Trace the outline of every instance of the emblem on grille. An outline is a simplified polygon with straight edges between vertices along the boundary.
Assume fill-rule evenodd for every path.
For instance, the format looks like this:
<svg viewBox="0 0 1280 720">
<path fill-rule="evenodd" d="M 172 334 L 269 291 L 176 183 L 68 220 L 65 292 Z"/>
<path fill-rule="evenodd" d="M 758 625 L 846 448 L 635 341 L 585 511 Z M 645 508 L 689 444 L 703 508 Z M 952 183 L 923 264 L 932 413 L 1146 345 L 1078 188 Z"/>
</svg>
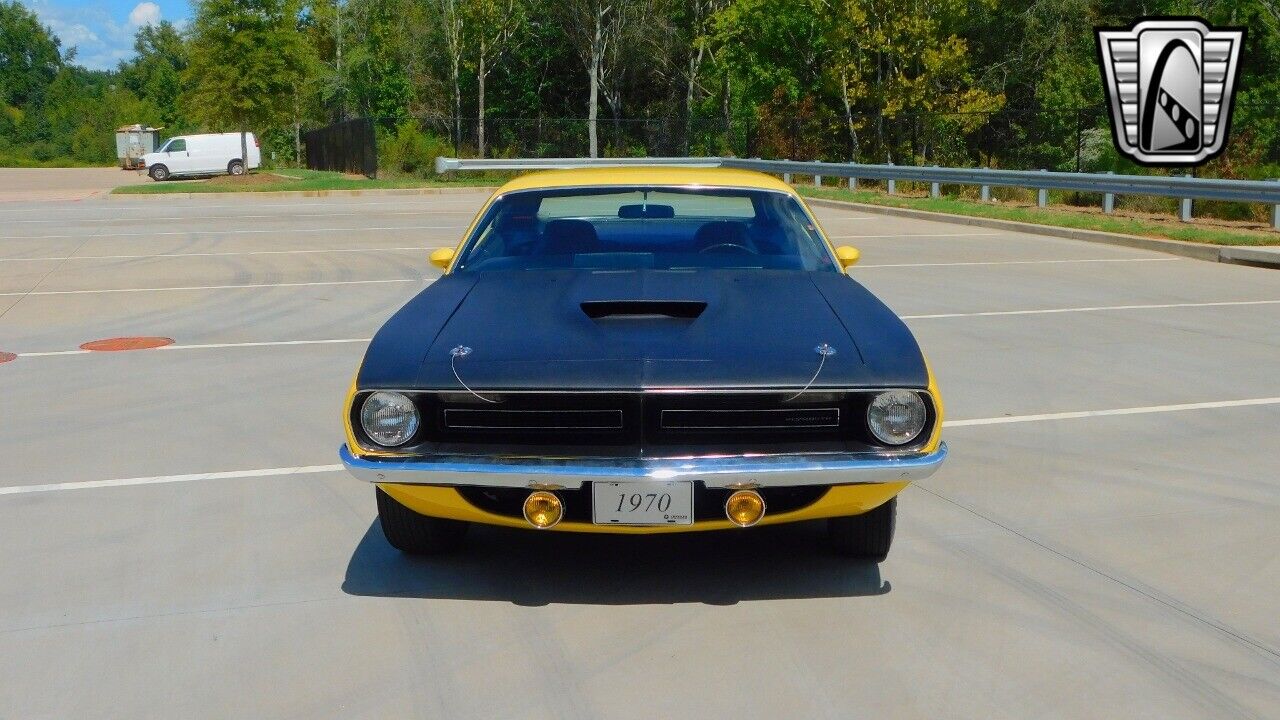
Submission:
<svg viewBox="0 0 1280 720">
<path fill-rule="evenodd" d="M 1202 20 L 1190 18 L 1154 18 L 1140 20 L 1129 28 L 1099 28 L 1095 30 L 1104 83 L 1109 99 L 1114 141 L 1119 150 L 1141 165 L 1186 166 L 1200 165 L 1221 153 L 1226 144 L 1245 28 L 1211 28 Z"/>
</svg>

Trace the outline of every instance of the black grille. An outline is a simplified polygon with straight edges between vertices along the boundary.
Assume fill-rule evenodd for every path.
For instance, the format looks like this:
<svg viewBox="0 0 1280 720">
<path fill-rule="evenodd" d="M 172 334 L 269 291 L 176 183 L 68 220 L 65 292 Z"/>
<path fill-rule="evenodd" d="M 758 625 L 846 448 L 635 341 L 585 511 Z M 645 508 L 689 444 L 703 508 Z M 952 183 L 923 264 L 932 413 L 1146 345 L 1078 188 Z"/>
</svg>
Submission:
<svg viewBox="0 0 1280 720">
<path fill-rule="evenodd" d="M 522 506 L 530 491 L 517 488 L 458 487 L 458 492 L 470 503 L 481 510 L 511 518 L 523 519 Z M 816 502 L 829 490 L 829 486 L 799 486 L 791 487 L 758 489 L 765 501 L 768 515 L 799 510 Z M 720 488 L 707 488 L 703 482 L 694 482 L 694 521 L 725 519 L 724 504 L 732 490 Z M 564 521 L 591 523 L 592 519 L 591 483 L 584 483 L 580 489 L 555 491 L 566 507 Z"/>
<path fill-rule="evenodd" d="M 423 421 L 416 437 L 400 449 L 412 454 L 523 454 L 607 457 L 677 457 L 723 454 L 911 451 L 927 441 L 935 414 L 930 404 L 926 430 L 909 446 L 887 448 L 873 439 L 865 423 L 866 408 L 876 391 L 809 391 L 797 398 L 794 391 L 683 392 L 677 391 L 613 392 L 487 392 L 485 397 L 499 401 L 489 404 L 463 392 L 422 391 L 410 393 L 419 407 Z M 359 397 L 352 407 L 352 425 L 359 434 Z"/>
<path fill-rule="evenodd" d="M 451 408 L 443 411 L 445 427 L 449 429 L 466 430 L 619 430 L 623 429 L 623 413 L 621 409 L 607 410 L 571 409 L 557 410 L 479 410 Z"/>
<path fill-rule="evenodd" d="M 793 391 L 778 393 L 656 393 L 645 398 L 643 410 L 646 444 L 670 448 L 683 447 L 683 452 L 699 455 L 698 446 L 718 446 L 732 452 L 734 446 L 743 451 L 778 449 L 799 451 L 846 450 L 843 443 L 855 435 L 858 429 L 850 419 L 854 417 L 856 398 L 847 393 L 824 393 L 806 394 L 797 398 Z"/>
<path fill-rule="evenodd" d="M 779 409 L 681 410 L 665 409 L 660 412 L 660 426 L 662 430 L 808 430 L 819 428 L 838 428 L 840 423 L 840 411 L 838 407 L 805 409 Z"/>
</svg>

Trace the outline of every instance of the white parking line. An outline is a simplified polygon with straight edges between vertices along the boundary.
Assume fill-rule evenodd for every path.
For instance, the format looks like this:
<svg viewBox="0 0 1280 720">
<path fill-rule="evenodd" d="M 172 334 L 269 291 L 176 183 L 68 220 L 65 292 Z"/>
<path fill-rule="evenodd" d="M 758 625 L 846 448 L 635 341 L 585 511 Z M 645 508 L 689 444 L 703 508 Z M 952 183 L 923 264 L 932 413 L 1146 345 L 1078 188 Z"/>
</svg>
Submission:
<svg viewBox="0 0 1280 720">
<path fill-rule="evenodd" d="M 1008 233 L 958 232 L 960 233 L 923 233 L 889 234 L 845 235 L 828 236 L 833 240 L 842 239 L 867 239 L 890 238 L 917 238 L 940 237 L 987 237 L 1004 235 Z"/>
<path fill-rule="evenodd" d="M 1005 311 L 970 313 L 957 313 L 930 315 L 909 315 L 901 316 L 903 320 L 1016 315 L 1065 313 L 1116 310 L 1197 307 L 1265 305 L 1280 304 L 1280 300 L 1249 301 L 1096 307 L 1016 311 Z M 372 283 L 419 282 L 432 283 L 434 278 L 419 279 L 317 282 L 311 283 L 284 283 L 273 285 L 243 285 L 167 288 L 149 288 L 118 290 L 52 291 L 36 292 L 31 295 L 50 294 L 163 291 L 168 290 L 188 290 L 329 285 Z M 341 343 L 367 343 L 371 338 L 345 338 L 337 339 L 296 340 L 206 344 L 177 344 L 151 349 L 156 350 L 179 350 L 256 347 L 319 345 Z M 50 357 L 68 355 L 93 354 L 95 351 L 75 350 L 18 352 L 18 357 Z M 0 295 L 23 295 L 23 293 L 0 293 Z"/>
<path fill-rule="evenodd" d="M 209 230 L 135 232 L 88 234 L 33 235 L 7 236 L 0 236 L 0 240 L 69 239 L 93 240 L 97 238 L 206 235 L 273 234 L 285 234 L 331 232 L 355 232 L 417 230 L 463 230 L 466 226 L 434 226 L 359 227 L 329 228 Z"/>
<path fill-rule="evenodd" d="M 16 258 L 0 258 L 0 262 L 91 260 L 210 257 L 268 255 L 317 254 L 340 253 L 390 252 L 411 251 L 420 252 L 434 249 L 431 247 L 415 247 L 350 248 L 336 249 L 270 250 L 257 251 L 219 252 L 169 253 L 122 255 L 58 256 L 48 257 Z"/>
<path fill-rule="evenodd" d="M 179 350 L 197 350 L 234 348 L 315 345 L 348 344 L 354 343 L 367 344 L 372 338 L 344 338 L 338 339 L 271 341 L 225 343 L 187 344 L 175 344 L 151 348 L 150 350 L 174 351 Z M 38 357 L 50 357 L 98 353 L 102 351 L 75 349 L 71 350 L 16 353 L 19 358 Z"/>
<path fill-rule="evenodd" d="M 855 266 L 855 270 L 865 268 L 901 268 L 924 267 L 978 266 L 1023 265 L 1052 264 L 1093 263 L 1159 262 L 1180 262 L 1183 258 L 1169 257 L 1171 258 L 1122 258 L 1088 259 L 1046 260 L 1007 261 L 942 262 L 938 263 L 909 263 L 887 264 L 859 264 Z"/>
<path fill-rule="evenodd" d="M 290 203 L 257 203 L 251 198 L 244 198 L 245 204 L 223 204 L 165 205 L 161 209 L 166 211 L 181 210 L 198 210 L 236 208 L 243 209 L 276 208 L 317 208 L 338 206 L 349 207 L 363 207 L 397 205 L 428 205 L 432 206 L 456 204 L 478 205 L 488 197 L 489 193 L 485 192 L 483 197 L 441 200 L 437 198 L 441 195 L 406 196 L 406 200 L 392 201 L 350 202 L 351 198 L 302 198 Z M 156 209 L 151 200 L 131 201 L 113 200 L 108 204 L 61 206 L 58 211 L 79 210 L 99 210 L 110 211 L 117 208 L 140 209 Z M 45 207 L 0 208 L 0 218 L 9 213 L 49 213 L 51 208 Z"/>
<path fill-rule="evenodd" d="M 55 483 L 21 486 L 0 487 L 0 495 L 11 495 L 98 488 L 187 482 L 205 480 L 234 479 L 288 475 L 311 474 L 343 470 L 341 464 L 317 466 L 302 466 L 235 471 L 142 477 L 89 481 Z"/>
<path fill-rule="evenodd" d="M 367 216 L 369 213 L 345 212 L 336 213 L 284 213 L 251 215 L 245 214 L 206 216 L 159 216 L 141 215 L 125 217 L 94 218 L 24 219 L 15 220 L 11 219 L 4 222 L 18 224 L 41 224 L 79 222 L 126 222 L 147 223 L 157 221 L 226 220 L 259 219 L 289 219 L 307 217 L 334 217 Z M 475 211 L 467 210 L 425 210 L 379 212 L 378 215 L 426 215 L 459 214 L 472 215 Z"/>
<path fill-rule="evenodd" d="M 1163 413 L 1196 410 L 1280 404 L 1280 397 L 1251 399 L 1123 408 L 1117 409 L 1037 414 L 1029 415 L 944 421 L 944 427 L 959 427 L 1045 421 L 1127 415 Z"/>
<path fill-rule="evenodd" d="M 345 285 L 376 284 L 422 282 L 434 282 L 431 278 L 407 278 L 398 279 L 299 282 L 285 283 L 245 284 L 201 286 L 185 286 L 138 288 L 70 290 L 40 291 L 0 293 L 0 297 L 7 296 L 43 296 L 97 294 L 216 290 L 238 289 Z"/>
<path fill-rule="evenodd" d="M 0 495 L 13 495 L 126 486 L 147 485 L 212 480 L 236 479 L 326 473 L 341 471 L 344 467 L 339 464 L 299 466 L 232 471 L 155 476 L 0 487 Z M 944 427 L 957 427 L 1060 420 L 1121 415 L 1131 415 L 1280 404 L 1280 397 L 1125 408 L 1120 409 L 1042 414 L 945 421 Z"/>
<path fill-rule="evenodd" d="M 1028 310 L 996 311 L 961 313 L 949 313 L 918 315 L 904 315 L 900 317 L 904 320 L 941 319 L 950 318 L 1053 314 L 1110 311 L 1182 308 L 1266 305 L 1280 304 L 1280 300 L 1257 300 L 1255 301 L 1240 301 L 1185 303 L 1081 307 Z"/>
</svg>

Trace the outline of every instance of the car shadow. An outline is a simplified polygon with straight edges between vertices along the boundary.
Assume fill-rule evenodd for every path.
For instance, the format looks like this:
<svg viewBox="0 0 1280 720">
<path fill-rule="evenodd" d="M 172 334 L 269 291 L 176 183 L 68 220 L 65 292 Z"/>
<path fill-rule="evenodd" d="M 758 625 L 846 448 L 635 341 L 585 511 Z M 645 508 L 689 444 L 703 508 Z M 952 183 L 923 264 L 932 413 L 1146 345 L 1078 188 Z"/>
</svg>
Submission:
<svg viewBox="0 0 1280 720">
<path fill-rule="evenodd" d="M 802 523 L 752 529 L 641 536 L 544 532 L 473 525 L 462 550 L 443 556 L 413 557 L 391 548 L 375 519 L 350 557 L 342 589 L 351 595 L 504 601 L 523 606 L 540 606 L 554 603 L 614 605 L 696 603 L 724 605 L 753 600 L 848 597 L 886 594 L 892 589 L 875 564 L 838 557 L 826 548 L 822 523 Z"/>
</svg>

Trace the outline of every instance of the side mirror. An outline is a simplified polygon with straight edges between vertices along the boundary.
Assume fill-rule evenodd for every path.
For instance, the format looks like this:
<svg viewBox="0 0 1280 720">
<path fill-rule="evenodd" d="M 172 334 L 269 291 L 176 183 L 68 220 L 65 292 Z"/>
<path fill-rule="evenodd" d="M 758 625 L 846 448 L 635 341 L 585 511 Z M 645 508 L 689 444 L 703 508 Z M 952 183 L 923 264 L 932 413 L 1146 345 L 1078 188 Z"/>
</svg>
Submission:
<svg viewBox="0 0 1280 720">
<path fill-rule="evenodd" d="M 455 249 L 446 247 L 444 248 L 438 248 L 432 251 L 429 257 L 430 263 L 442 270 L 447 271 L 455 255 Z"/>
<path fill-rule="evenodd" d="M 852 246 L 840 246 L 835 249 L 836 256 L 841 265 L 842 269 L 847 269 L 857 263 L 860 258 L 860 251 Z"/>
</svg>

